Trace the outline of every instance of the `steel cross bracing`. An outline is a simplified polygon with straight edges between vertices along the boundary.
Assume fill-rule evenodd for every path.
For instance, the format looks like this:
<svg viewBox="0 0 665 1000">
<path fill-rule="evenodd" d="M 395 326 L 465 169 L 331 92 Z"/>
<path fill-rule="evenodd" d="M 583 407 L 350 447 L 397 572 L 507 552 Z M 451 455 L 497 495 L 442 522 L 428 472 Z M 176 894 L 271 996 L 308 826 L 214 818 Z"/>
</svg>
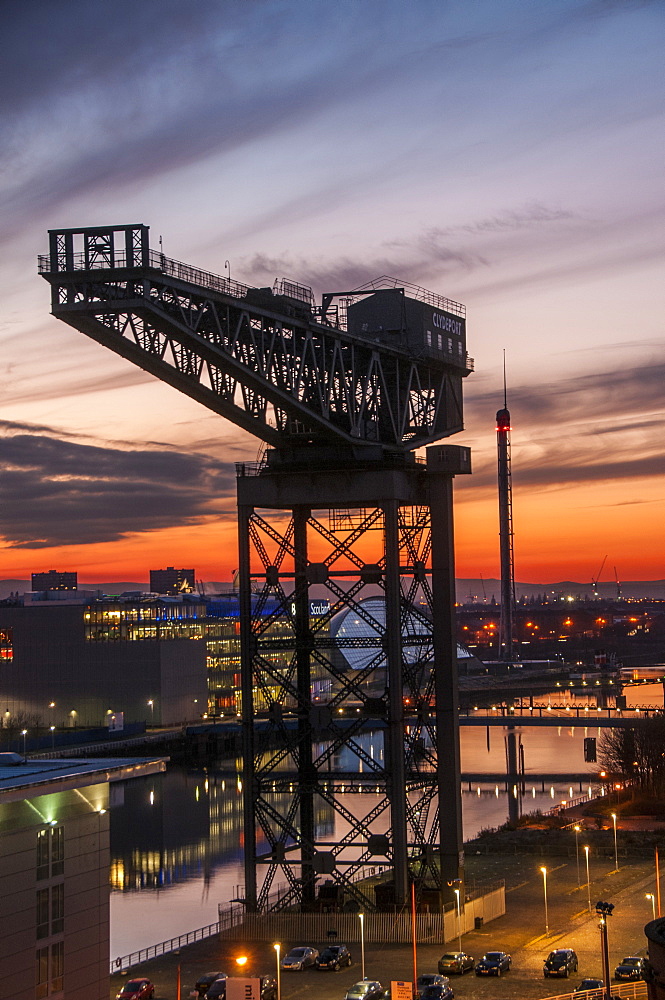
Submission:
<svg viewBox="0 0 665 1000">
<path fill-rule="evenodd" d="M 308 616 L 311 683 L 305 692 L 297 684 L 298 639 L 295 528 L 293 516 L 279 529 L 255 511 L 250 516 L 249 531 L 254 599 L 251 618 L 252 674 L 256 720 L 264 720 L 255 730 L 252 805 L 267 847 L 256 859 L 266 870 L 256 902 L 260 911 L 266 906 L 275 880 L 285 876 L 291 889 L 279 899 L 279 908 L 289 907 L 323 873 L 345 888 L 345 895 L 367 911 L 376 908 L 375 900 L 356 879 L 364 865 L 393 868 L 392 793 L 386 760 L 385 729 L 389 711 L 387 688 L 385 594 L 386 552 L 370 567 L 358 554 L 384 524 L 384 512 L 377 507 L 359 514 L 355 526 L 332 530 L 330 512 L 310 513 L 307 519 L 308 545 L 319 553 L 310 574 L 320 581 L 317 600 L 325 612 Z M 432 598 L 427 570 L 431 552 L 429 508 L 423 506 L 398 509 L 401 633 L 403 637 L 403 699 L 412 717 L 404 738 L 408 848 L 412 871 L 436 888 L 441 882 L 433 851 L 439 836 L 436 802 L 436 737 L 431 709 L 433 699 Z M 298 812 L 305 799 L 315 818 L 312 841 L 303 840 Z M 343 634 L 330 632 L 342 611 L 362 625 Z M 335 821 L 348 831 L 334 842 L 319 829 Z M 289 790 L 293 795 L 292 806 L 286 813 L 276 805 Z M 372 836 L 386 837 L 384 855 L 377 855 Z M 305 741 L 295 719 L 306 720 Z M 302 781 L 303 764 L 309 765 L 310 781 Z"/>
<path fill-rule="evenodd" d="M 274 446 L 315 439 L 352 445 L 379 444 L 390 450 L 414 449 L 462 429 L 461 379 L 468 371 L 466 354 L 453 358 L 382 343 L 370 338 L 350 334 L 334 325 L 336 312 L 314 310 L 310 301 L 251 288 L 182 264 L 149 249 L 147 226 L 51 232 L 51 254 L 39 259 L 40 272 L 52 285 L 52 314 Z"/>
</svg>

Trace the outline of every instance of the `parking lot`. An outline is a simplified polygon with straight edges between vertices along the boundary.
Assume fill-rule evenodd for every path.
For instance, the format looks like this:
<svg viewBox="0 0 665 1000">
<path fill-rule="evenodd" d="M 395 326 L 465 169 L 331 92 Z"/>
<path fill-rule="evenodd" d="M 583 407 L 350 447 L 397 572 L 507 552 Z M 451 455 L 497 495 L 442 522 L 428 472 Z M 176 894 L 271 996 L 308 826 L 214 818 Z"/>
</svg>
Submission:
<svg viewBox="0 0 665 1000">
<path fill-rule="evenodd" d="M 490 881 L 500 877 L 506 879 L 506 915 L 462 937 L 462 949 L 478 959 L 488 950 L 503 950 L 512 954 L 512 970 L 500 977 L 450 976 L 456 998 L 507 1000 L 518 997 L 542 998 L 570 992 L 584 977 L 602 977 L 598 917 L 588 912 L 588 899 L 612 902 L 616 908 L 609 922 L 610 963 L 613 970 L 624 955 L 645 955 L 646 943 L 642 927 L 651 919 L 651 904 L 644 894 L 654 891 L 653 865 L 646 861 L 622 861 L 617 872 L 611 860 L 591 859 L 590 888 L 578 887 L 575 858 L 493 855 L 469 859 L 469 870 L 477 879 Z M 156 986 L 155 1000 L 177 1000 L 177 966 L 181 969 L 181 998 L 187 998 L 198 974 L 216 968 L 233 976 L 236 957 L 243 953 L 248 958 L 246 975 L 275 974 L 275 952 L 270 942 L 220 942 L 214 937 L 183 949 L 180 955 L 167 955 L 132 970 L 131 976 L 147 975 Z M 347 989 L 361 978 L 360 944 L 348 941 L 354 964 L 337 972 L 310 969 L 282 974 L 282 1000 L 342 1000 Z M 413 980 L 413 950 L 411 945 L 367 944 L 365 955 L 365 975 L 388 986 L 392 980 Z M 543 979 L 543 961 L 550 949 L 573 947 L 579 958 L 578 974 L 567 979 Z M 437 961 L 444 951 L 457 950 L 457 941 L 440 944 L 417 944 L 417 973 L 437 972 Z M 545 934 L 544 892 L 541 866 L 547 866 L 548 919 L 549 933 Z M 322 949 L 326 942 L 282 941 L 282 956 L 293 945 L 307 944 Z M 112 976 L 111 998 L 128 977 Z"/>
</svg>

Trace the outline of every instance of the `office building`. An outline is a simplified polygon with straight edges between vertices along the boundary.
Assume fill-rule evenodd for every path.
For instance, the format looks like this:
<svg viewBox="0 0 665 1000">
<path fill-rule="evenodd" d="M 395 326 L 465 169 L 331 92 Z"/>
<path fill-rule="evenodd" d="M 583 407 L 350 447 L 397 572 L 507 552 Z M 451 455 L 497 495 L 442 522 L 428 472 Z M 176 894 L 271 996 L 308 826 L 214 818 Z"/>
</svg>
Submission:
<svg viewBox="0 0 665 1000">
<path fill-rule="evenodd" d="M 166 766 L 162 760 L 122 759 L 15 761 L 16 755 L 0 754 L 0 937 L 3 957 L 0 966 L 0 996 L 20 1000 L 80 1000 L 109 996 L 109 783 L 163 771 Z"/>
<path fill-rule="evenodd" d="M 195 590 L 195 570 L 167 567 L 166 569 L 156 570 L 150 570 L 150 591 L 154 594 L 175 596 L 179 594 L 190 593 Z"/>
<path fill-rule="evenodd" d="M 77 591 L 77 572 L 62 572 L 54 570 L 46 572 L 33 573 L 31 578 L 33 591 Z"/>
<path fill-rule="evenodd" d="M 107 725 L 111 716 L 123 713 L 125 722 L 143 721 L 156 725 L 168 725 L 196 719 L 205 711 L 207 696 L 205 631 L 206 605 L 184 594 L 179 598 L 128 597 L 91 599 L 72 595 L 67 601 L 27 601 L 21 605 L 0 603 L 0 657 L 3 667 L 0 677 L 0 713 L 3 718 L 21 717 L 27 725 L 86 726 Z"/>
</svg>

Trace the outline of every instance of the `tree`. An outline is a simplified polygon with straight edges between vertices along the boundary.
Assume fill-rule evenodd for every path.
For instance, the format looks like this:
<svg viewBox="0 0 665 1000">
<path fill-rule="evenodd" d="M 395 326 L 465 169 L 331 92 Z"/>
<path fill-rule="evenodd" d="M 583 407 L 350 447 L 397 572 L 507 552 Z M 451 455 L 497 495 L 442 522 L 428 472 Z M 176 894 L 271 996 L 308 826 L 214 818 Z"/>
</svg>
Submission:
<svg viewBox="0 0 665 1000">
<path fill-rule="evenodd" d="M 598 739 L 598 755 L 601 766 L 607 771 L 628 780 L 642 790 L 651 794 L 662 794 L 665 790 L 665 715 L 660 714 L 644 720 L 638 727 L 605 730 Z"/>
</svg>

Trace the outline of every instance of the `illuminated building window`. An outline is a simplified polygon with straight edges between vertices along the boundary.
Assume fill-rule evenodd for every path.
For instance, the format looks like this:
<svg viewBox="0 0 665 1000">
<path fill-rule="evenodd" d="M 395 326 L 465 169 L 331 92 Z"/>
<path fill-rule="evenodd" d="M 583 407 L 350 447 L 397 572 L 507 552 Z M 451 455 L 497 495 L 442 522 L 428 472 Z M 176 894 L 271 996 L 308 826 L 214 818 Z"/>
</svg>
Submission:
<svg viewBox="0 0 665 1000">
<path fill-rule="evenodd" d="M 36 936 L 38 940 L 49 936 L 49 888 L 38 890 L 36 896 Z"/>
<path fill-rule="evenodd" d="M 10 628 L 0 629 L 0 661 L 9 661 L 13 659 L 13 630 Z"/>
</svg>

